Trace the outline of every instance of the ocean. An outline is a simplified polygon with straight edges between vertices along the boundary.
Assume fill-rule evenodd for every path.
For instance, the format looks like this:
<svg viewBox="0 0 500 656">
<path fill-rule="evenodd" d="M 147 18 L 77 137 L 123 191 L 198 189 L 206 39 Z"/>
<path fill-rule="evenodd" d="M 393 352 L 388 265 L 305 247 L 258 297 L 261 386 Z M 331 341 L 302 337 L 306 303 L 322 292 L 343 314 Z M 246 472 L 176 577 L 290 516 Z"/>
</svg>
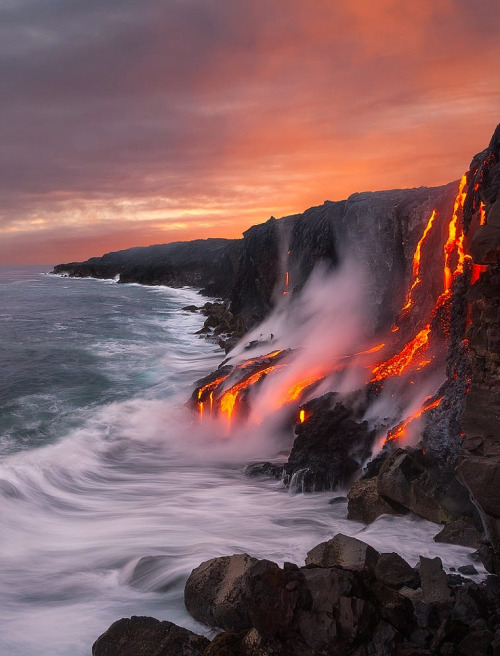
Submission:
<svg viewBox="0 0 500 656">
<path fill-rule="evenodd" d="M 266 441 L 249 439 L 242 444 L 216 427 L 202 427 L 186 405 L 195 381 L 216 368 L 225 356 L 221 348 L 196 334 L 203 322 L 202 315 L 181 309 L 188 304 L 202 305 L 206 300 L 194 290 L 117 284 L 112 280 L 72 279 L 47 275 L 51 267 L 0 267 L 0 656 L 89 656 L 93 641 L 117 618 L 147 614 L 177 623 L 209 636 L 211 631 L 192 620 L 183 607 L 183 587 L 189 572 L 206 558 L 245 552 L 254 556 L 302 564 L 308 549 L 339 532 L 357 536 L 381 551 L 397 551 L 414 566 L 419 555 L 440 556 L 447 567 L 469 564 L 469 549 L 432 542 L 440 527 L 413 517 L 382 517 L 368 527 L 346 519 L 346 503 L 328 503 L 338 493 L 292 494 L 278 481 L 250 479 L 243 472 L 247 462 L 277 456 L 272 434 Z"/>
</svg>

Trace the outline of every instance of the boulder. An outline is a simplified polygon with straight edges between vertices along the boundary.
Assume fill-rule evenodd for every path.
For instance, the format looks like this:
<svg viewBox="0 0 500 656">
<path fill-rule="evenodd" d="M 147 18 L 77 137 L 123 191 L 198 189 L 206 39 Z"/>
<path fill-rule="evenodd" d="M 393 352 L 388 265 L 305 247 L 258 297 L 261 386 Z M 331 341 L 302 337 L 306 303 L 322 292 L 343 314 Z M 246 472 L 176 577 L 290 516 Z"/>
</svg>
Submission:
<svg viewBox="0 0 500 656">
<path fill-rule="evenodd" d="M 369 524 L 381 515 L 386 514 L 394 515 L 398 512 L 377 492 L 377 478 L 370 478 L 355 482 L 351 487 L 348 493 L 348 519 L 359 521 Z M 403 513 L 407 510 L 402 508 Z"/>
<path fill-rule="evenodd" d="M 471 519 L 467 518 L 460 518 L 445 525 L 441 531 L 434 537 L 434 541 L 468 547 L 478 549 L 480 545 L 481 535 Z"/>
<path fill-rule="evenodd" d="M 122 618 L 110 626 L 108 630 L 97 639 L 92 648 L 92 656 L 165 656 L 170 653 L 176 656 L 202 656 L 209 643 L 208 639 L 167 621 L 160 621 L 154 618 L 134 616 L 130 618 Z"/>
<path fill-rule="evenodd" d="M 282 570 L 276 563 L 266 560 L 259 560 L 248 571 L 245 582 L 247 606 L 251 624 L 263 639 L 272 641 L 278 639 L 287 640 L 295 634 L 294 619 L 297 610 L 310 610 L 312 601 L 310 593 L 305 583 L 304 575 L 297 566 L 286 564 Z"/>
<path fill-rule="evenodd" d="M 360 463 L 370 455 L 375 433 L 362 418 L 364 408 L 367 402 L 366 391 L 353 392 L 352 398 L 340 400 L 339 395 L 330 393 L 310 401 L 303 406 L 307 417 L 305 421 L 296 425 L 296 436 L 288 461 L 284 467 L 284 483 L 303 492 L 333 490 L 345 486 L 351 482 L 360 468 Z"/>
<path fill-rule="evenodd" d="M 405 586 L 412 587 L 417 583 L 418 579 L 416 571 L 400 556 L 396 553 L 382 553 L 378 558 L 374 571 L 376 579 L 381 583 L 392 588 L 398 589 Z"/>
<path fill-rule="evenodd" d="M 420 573 L 422 592 L 422 598 L 425 603 L 444 602 L 449 600 L 451 592 L 448 586 L 447 577 L 442 567 L 442 560 L 438 557 L 431 559 L 420 556 Z"/>
<path fill-rule="evenodd" d="M 367 544 L 355 538 L 343 535 L 339 533 L 330 540 L 326 542 L 321 543 L 308 552 L 306 559 L 306 565 L 315 565 L 321 567 L 337 567 L 352 571 L 357 571 L 375 568 L 379 555 L 375 549 Z"/>
<path fill-rule="evenodd" d="M 451 521 L 467 513 L 472 513 L 472 506 L 466 489 L 458 481 L 453 474 L 426 467 L 416 453 L 410 450 L 398 449 L 384 462 L 377 479 L 377 492 L 391 503 L 396 503 L 401 505 L 427 520 L 437 523 L 443 523 Z"/>
<path fill-rule="evenodd" d="M 245 582 L 249 569 L 260 561 L 245 554 L 215 558 L 204 562 L 192 571 L 186 583 L 184 597 L 185 606 L 189 613 L 197 620 L 210 626 L 223 628 L 229 631 L 241 631 L 252 626 L 248 610 L 248 599 Z"/>
</svg>

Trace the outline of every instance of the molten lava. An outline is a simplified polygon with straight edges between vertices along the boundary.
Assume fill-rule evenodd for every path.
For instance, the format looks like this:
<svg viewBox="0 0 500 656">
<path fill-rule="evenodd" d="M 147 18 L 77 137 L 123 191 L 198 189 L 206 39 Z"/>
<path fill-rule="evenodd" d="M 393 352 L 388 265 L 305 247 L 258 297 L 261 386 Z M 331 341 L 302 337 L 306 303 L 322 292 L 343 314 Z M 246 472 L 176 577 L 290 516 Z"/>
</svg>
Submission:
<svg viewBox="0 0 500 656">
<path fill-rule="evenodd" d="M 304 423 L 304 422 L 306 418 L 306 414 L 304 409 L 300 409 L 299 414 L 299 423 Z"/>
<path fill-rule="evenodd" d="M 463 264 L 465 255 L 463 245 L 464 237 L 462 229 L 459 225 L 458 212 L 463 209 L 466 193 L 464 190 L 467 180 L 465 173 L 460 180 L 458 192 L 455 199 L 453 213 L 452 217 L 449 224 L 449 231 L 448 238 L 444 246 L 444 293 L 450 289 L 453 278 L 456 274 L 463 272 Z M 457 262 L 453 270 L 451 261 L 453 253 L 456 253 Z"/>
<path fill-rule="evenodd" d="M 204 386 L 199 388 L 197 397 L 199 402 L 209 391 L 212 394 L 216 387 L 223 383 L 227 378 L 229 374 L 227 374 L 214 380 Z"/>
<path fill-rule="evenodd" d="M 256 372 L 233 386 L 222 395 L 219 402 L 219 408 L 222 413 L 227 415 L 228 420 L 230 421 L 233 414 L 237 399 L 241 391 L 255 384 L 260 381 L 262 377 L 272 373 L 283 369 L 285 365 L 272 365 Z"/>
<path fill-rule="evenodd" d="M 409 367 L 413 364 L 417 356 L 421 356 L 424 351 L 428 348 L 429 342 L 429 337 L 431 330 L 431 325 L 427 324 L 416 336 L 415 338 L 406 344 L 400 352 L 388 360 L 375 366 L 372 370 L 373 377 L 370 382 L 376 382 L 391 376 L 400 375 Z"/>
<path fill-rule="evenodd" d="M 423 405 L 419 411 L 402 422 L 397 428 L 392 431 L 389 431 L 386 442 L 390 442 L 397 439 L 401 439 L 404 435 L 407 427 L 410 423 L 419 418 L 427 411 L 437 407 L 442 401 L 443 397 L 440 398 L 431 403 L 427 405 Z M 432 397 L 428 396 L 424 403 L 428 401 Z"/>
<path fill-rule="evenodd" d="M 422 246 L 428 235 L 433 225 L 434 220 L 437 214 L 436 210 L 434 209 L 425 228 L 421 238 L 417 244 L 413 258 L 412 271 L 412 283 L 406 297 L 405 304 L 402 309 L 402 313 L 406 312 L 413 306 L 414 302 L 412 298 L 413 291 L 421 282 L 420 276 L 421 254 Z"/>
<path fill-rule="evenodd" d="M 324 377 L 323 375 L 319 375 L 306 378 L 296 383 L 286 392 L 283 403 L 289 403 L 294 401 L 298 399 L 301 394 L 309 387 L 315 383 L 323 379 Z"/>
</svg>

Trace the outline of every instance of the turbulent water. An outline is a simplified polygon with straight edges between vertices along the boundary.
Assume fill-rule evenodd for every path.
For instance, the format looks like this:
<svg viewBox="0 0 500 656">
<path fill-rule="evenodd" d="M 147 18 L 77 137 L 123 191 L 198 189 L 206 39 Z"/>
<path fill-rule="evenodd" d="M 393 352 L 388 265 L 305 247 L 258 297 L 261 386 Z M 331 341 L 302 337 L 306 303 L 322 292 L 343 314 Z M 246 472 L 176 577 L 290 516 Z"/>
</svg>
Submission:
<svg viewBox="0 0 500 656">
<path fill-rule="evenodd" d="M 206 430 L 195 423 L 184 404 L 196 380 L 217 366 L 223 355 L 219 348 L 194 334 L 201 326 L 201 315 L 181 310 L 183 306 L 203 302 L 195 291 L 120 285 L 112 281 L 76 280 L 44 275 L 38 268 L 0 269 L 0 640 L 0 656 L 89 656 L 93 641 L 116 619 L 134 614 L 168 619 L 204 634 L 208 632 L 187 615 L 182 600 L 184 583 L 190 571 L 206 558 L 240 552 L 275 560 L 302 563 L 308 549 L 338 532 L 356 535 L 383 551 L 398 551 L 414 565 L 420 555 L 440 555 L 447 567 L 470 563 L 468 549 L 432 543 L 437 526 L 414 518 L 382 517 L 369 527 L 345 520 L 346 503 L 329 504 L 333 494 L 290 495 L 279 482 L 250 480 L 242 472 L 248 459 L 272 456 L 280 446 L 270 437 L 238 444 L 216 426 Z"/>
</svg>

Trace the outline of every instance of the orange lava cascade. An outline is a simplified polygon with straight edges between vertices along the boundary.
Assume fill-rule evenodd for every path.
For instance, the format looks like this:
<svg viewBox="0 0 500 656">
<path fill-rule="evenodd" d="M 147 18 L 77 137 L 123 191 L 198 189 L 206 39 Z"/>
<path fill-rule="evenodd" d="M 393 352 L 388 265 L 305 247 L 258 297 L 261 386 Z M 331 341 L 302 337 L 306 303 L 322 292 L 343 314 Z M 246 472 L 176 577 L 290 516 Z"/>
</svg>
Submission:
<svg viewBox="0 0 500 656">
<path fill-rule="evenodd" d="M 209 391 L 213 392 L 213 390 L 223 382 L 225 381 L 229 374 L 227 374 L 212 381 L 198 390 L 198 400 L 201 400 L 205 393 Z"/>
<path fill-rule="evenodd" d="M 289 294 L 288 287 L 289 289 L 289 273 L 290 272 L 286 271 L 285 278 L 285 288 L 283 292 L 283 295 L 285 295 Z"/>
<path fill-rule="evenodd" d="M 479 209 L 479 224 L 480 226 L 485 225 L 486 221 L 486 215 L 484 203 L 481 201 Z"/>
<path fill-rule="evenodd" d="M 420 274 L 421 252 L 422 246 L 433 225 L 434 220 L 437 214 L 436 210 L 434 209 L 423 232 L 422 236 L 417 244 L 413 258 L 412 271 L 412 283 L 406 297 L 405 304 L 402 308 L 402 312 L 408 311 L 412 306 L 414 302 L 412 298 L 413 290 L 421 283 Z"/>
<path fill-rule="evenodd" d="M 440 405 L 443 397 L 440 398 L 428 405 L 422 406 L 420 410 L 405 420 L 394 430 L 389 432 L 387 437 L 386 442 L 390 442 L 394 440 L 400 439 L 404 436 L 407 426 L 413 421 L 419 418 L 426 412 Z M 428 401 L 431 397 L 430 396 L 425 399 L 424 403 Z"/>
<path fill-rule="evenodd" d="M 237 369 L 244 369 L 252 365 L 260 363 L 267 359 L 272 359 L 284 352 L 283 348 L 282 350 L 276 350 L 265 355 L 259 356 L 255 358 L 248 360 L 241 364 L 237 366 Z"/>
<path fill-rule="evenodd" d="M 287 392 L 284 399 L 284 403 L 288 403 L 297 400 L 301 393 L 310 386 L 324 378 L 324 375 L 319 375 L 306 378 L 294 384 Z"/>
<path fill-rule="evenodd" d="M 228 420 L 230 421 L 233 414 L 237 398 L 241 391 L 255 384 L 264 376 L 276 371 L 284 369 L 284 365 L 272 365 L 256 372 L 244 380 L 238 383 L 225 392 L 220 399 L 219 404 L 219 408 L 222 413 L 227 415 Z"/>
<path fill-rule="evenodd" d="M 390 376 L 401 375 L 408 367 L 412 365 L 417 355 L 420 356 L 424 350 L 428 349 L 429 341 L 429 335 L 431 331 L 431 325 L 427 324 L 416 336 L 415 338 L 406 344 L 400 352 L 388 360 L 375 366 L 372 370 L 373 377 L 370 382 L 376 382 L 381 380 Z"/>
<path fill-rule="evenodd" d="M 467 182 L 466 174 L 464 174 L 460 180 L 458 192 L 455 199 L 453 213 L 449 226 L 449 233 L 448 238 L 444 246 L 444 293 L 449 291 L 454 275 L 463 272 L 463 264 L 465 256 L 463 244 L 464 236 L 458 220 L 458 213 L 463 207 L 466 195 L 464 189 Z M 451 259 L 454 252 L 456 252 L 458 260 L 453 272 L 452 270 Z"/>
</svg>

